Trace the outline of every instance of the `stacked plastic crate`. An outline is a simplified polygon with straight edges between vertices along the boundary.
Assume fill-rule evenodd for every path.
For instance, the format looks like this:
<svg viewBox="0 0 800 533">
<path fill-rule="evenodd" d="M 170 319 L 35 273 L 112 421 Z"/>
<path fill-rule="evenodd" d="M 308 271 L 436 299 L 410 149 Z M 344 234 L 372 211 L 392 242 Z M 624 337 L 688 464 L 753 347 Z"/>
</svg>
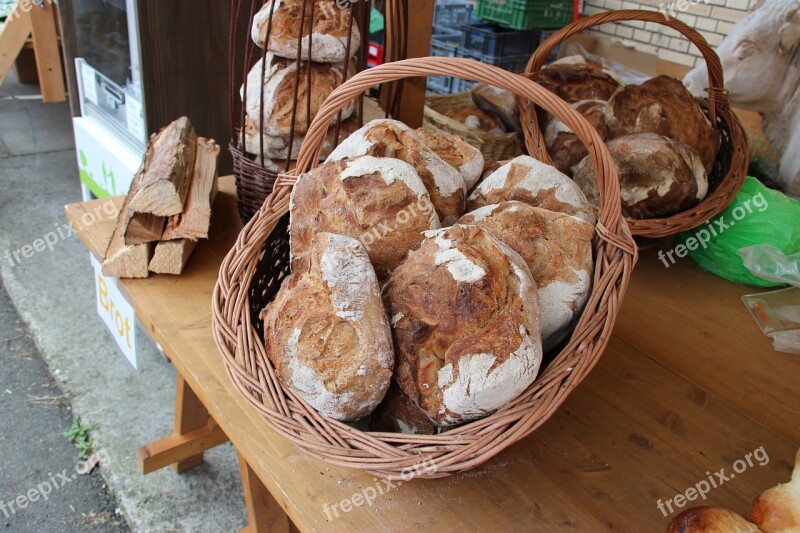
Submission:
<svg viewBox="0 0 800 533">
<path fill-rule="evenodd" d="M 447 0 L 437 0 L 434 13 L 434 21 L 431 42 L 431 56 L 440 57 L 458 57 L 460 48 L 463 44 L 463 34 L 461 27 L 477 19 L 473 18 L 474 5 L 470 2 Z M 452 92 L 453 79 L 446 76 L 430 76 L 427 80 L 427 88 L 429 92 L 440 94 L 448 94 Z"/>
</svg>

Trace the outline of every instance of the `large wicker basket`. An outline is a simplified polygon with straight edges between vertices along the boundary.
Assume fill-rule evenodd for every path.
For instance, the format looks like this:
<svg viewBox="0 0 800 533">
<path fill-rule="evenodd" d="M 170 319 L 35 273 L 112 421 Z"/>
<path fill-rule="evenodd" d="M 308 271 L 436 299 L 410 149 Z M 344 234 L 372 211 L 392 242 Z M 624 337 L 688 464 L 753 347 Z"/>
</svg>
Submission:
<svg viewBox="0 0 800 533">
<path fill-rule="evenodd" d="M 640 21 L 662 24 L 676 30 L 689 39 L 699 50 L 706 61 L 710 86 L 708 99 L 701 102 L 701 106 L 721 135 L 722 142 L 719 154 L 709 175 L 709 195 L 694 208 L 669 217 L 654 219 L 626 219 L 634 235 L 649 238 L 660 238 L 695 228 L 721 212 L 730 202 L 739 190 L 747 173 L 749 164 L 749 148 L 745 131 L 730 106 L 723 83 L 723 73 L 719 58 L 701 34 L 678 19 L 666 17 L 661 12 L 637 10 L 620 10 L 606 12 L 582 18 L 556 32 L 539 46 L 526 67 L 525 74 L 530 75 L 539 71 L 544 65 L 554 48 L 570 37 L 588 28 L 607 23 L 623 21 Z M 535 106 L 520 100 L 522 123 L 526 146 L 530 154 L 549 162 L 545 141 L 537 120 Z"/>
<path fill-rule="evenodd" d="M 618 182 L 610 153 L 589 124 L 566 103 L 525 77 L 463 58 L 418 58 L 386 64 L 358 74 L 333 92 L 315 119 L 301 149 L 297 169 L 278 178 L 277 185 L 255 217 L 245 227 L 223 263 L 212 300 L 214 336 L 229 375 L 238 390 L 270 426 L 312 456 L 332 464 L 361 469 L 383 477 L 405 477 L 416 468 L 420 477 L 442 477 L 474 468 L 541 426 L 596 364 L 609 339 L 637 254 L 635 243 L 621 215 Z M 376 83 L 428 75 L 449 75 L 491 83 L 537 103 L 570 126 L 591 151 L 603 199 L 594 243 L 595 267 L 592 294 L 570 340 L 522 395 L 490 416 L 436 435 L 412 435 L 361 431 L 349 425 L 323 417 L 290 390 L 282 387 L 266 354 L 259 312 L 274 296 L 289 270 L 287 224 L 290 192 L 297 175 L 317 165 L 326 125 L 343 106 Z"/>
</svg>

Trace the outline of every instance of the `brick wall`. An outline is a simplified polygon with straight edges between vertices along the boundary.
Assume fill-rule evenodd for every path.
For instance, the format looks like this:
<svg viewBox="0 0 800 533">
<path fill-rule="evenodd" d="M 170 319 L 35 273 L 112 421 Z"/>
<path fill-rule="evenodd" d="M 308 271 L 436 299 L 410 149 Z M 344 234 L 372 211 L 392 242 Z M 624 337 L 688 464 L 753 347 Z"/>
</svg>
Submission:
<svg viewBox="0 0 800 533">
<path fill-rule="evenodd" d="M 655 1 L 642 2 L 623 0 L 584 0 L 584 14 L 589 15 L 610 10 L 625 9 L 659 10 L 663 5 L 672 16 L 670 8 L 674 10 L 675 16 L 701 33 L 712 46 L 717 46 L 728 33 L 731 27 L 756 5 L 758 0 L 665 0 L 663 4 Z M 638 50 L 656 55 L 664 60 L 691 67 L 702 61 L 698 51 L 688 40 L 677 32 L 663 25 L 635 21 L 603 25 L 595 28 L 592 32 L 610 36 L 614 36 L 625 44 L 635 46 Z"/>
</svg>

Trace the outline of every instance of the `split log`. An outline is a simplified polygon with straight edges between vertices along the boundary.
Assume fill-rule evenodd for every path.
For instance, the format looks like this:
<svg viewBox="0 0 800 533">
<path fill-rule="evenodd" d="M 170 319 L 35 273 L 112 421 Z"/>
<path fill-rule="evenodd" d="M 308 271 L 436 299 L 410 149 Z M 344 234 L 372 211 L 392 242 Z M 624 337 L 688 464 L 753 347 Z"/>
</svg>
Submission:
<svg viewBox="0 0 800 533">
<path fill-rule="evenodd" d="M 130 245 L 159 241 L 161 241 L 167 218 L 147 213 L 133 213 L 129 219 L 125 231 L 125 244 Z"/>
<path fill-rule="evenodd" d="M 212 140 L 198 137 L 197 144 L 196 157 L 188 197 L 182 214 L 169 218 L 165 229 L 162 235 L 162 240 L 186 239 L 195 240 L 208 238 L 211 215 L 211 207 L 217 191 L 217 163 L 220 147 Z"/>
<path fill-rule="evenodd" d="M 168 240 L 159 242 L 155 247 L 155 251 L 149 265 L 149 270 L 155 273 L 164 274 L 172 274 L 177 275 L 181 274 L 189 258 L 197 243 L 189 239 L 177 239 L 175 240 Z"/>
<path fill-rule="evenodd" d="M 131 197 L 129 208 L 133 213 L 148 213 L 159 216 L 174 216 L 182 213 L 188 194 L 195 158 L 197 136 L 188 118 L 182 117 L 163 129 L 150 143 L 153 147 L 151 159 L 147 160 L 139 188 L 129 193 Z"/>
</svg>

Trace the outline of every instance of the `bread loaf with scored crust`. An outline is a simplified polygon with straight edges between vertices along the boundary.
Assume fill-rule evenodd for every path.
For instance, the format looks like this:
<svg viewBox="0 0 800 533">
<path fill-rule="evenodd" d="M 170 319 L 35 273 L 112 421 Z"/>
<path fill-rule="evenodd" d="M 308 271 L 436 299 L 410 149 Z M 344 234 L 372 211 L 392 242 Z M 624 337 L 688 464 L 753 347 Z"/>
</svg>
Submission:
<svg viewBox="0 0 800 533">
<path fill-rule="evenodd" d="M 266 43 L 268 51 L 285 58 L 297 59 L 298 47 L 301 31 L 303 36 L 301 60 L 309 60 L 309 46 L 311 50 L 310 57 L 312 61 L 327 63 L 342 63 L 345 58 L 349 33 L 351 33 L 350 41 L 350 58 L 355 55 L 361 45 L 361 35 L 356 22 L 352 23 L 352 32 L 347 31 L 351 28 L 351 10 L 340 8 L 334 0 L 267 0 L 254 17 L 251 35 L 252 39 L 259 47 L 264 48 L 269 30 L 269 43 Z M 309 27 L 313 17 L 313 25 L 309 33 Z M 305 13 L 303 18 L 303 2 L 305 2 Z M 273 19 L 270 25 L 270 15 Z"/>
<path fill-rule="evenodd" d="M 479 149 L 471 145 L 459 136 L 424 128 L 420 128 L 414 131 L 423 143 L 431 149 L 447 163 L 458 170 L 463 180 L 467 190 L 471 189 L 480 178 L 484 165 L 484 157 Z"/>
<path fill-rule="evenodd" d="M 479 227 L 457 225 L 450 228 L 430 232 L 422 245 L 397 268 L 384 288 L 384 300 L 391 318 L 396 357 L 395 379 L 406 394 L 439 426 L 449 426 L 483 417 L 502 407 L 522 393 L 536 378 L 542 358 L 537 289 L 527 266 L 519 255 Z"/>
<path fill-rule="evenodd" d="M 435 434 L 436 426 L 418 406 L 393 382 L 383 400 L 372 415 L 370 421 L 370 430 L 374 431 L 411 434 Z"/>
<path fill-rule="evenodd" d="M 466 187 L 459 171 L 448 164 L 430 148 L 426 146 L 414 131 L 401 122 L 388 119 L 378 119 L 370 122 L 343 141 L 329 156 L 328 161 L 334 161 L 366 155 L 383 158 L 396 158 L 411 164 L 416 170 L 427 190 L 442 224 L 451 226 L 464 212 L 466 192 Z"/>
<path fill-rule="evenodd" d="M 566 175 L 571 176 L 574 171 L 573 167 L 579 163 L 589 154 L 587 149 L 575 133 L 562 121 L 553 116 L 549 121 L 545 133 L 545 140 L 548 151 L 553 160 L 555 167 Z M 605 114 L 607 102 L 599 100 L 584 100 L 571 105 L 585 118 L 604 140 L 609 140 L 610 134 L 607 118 Z"/>
<path fill-rule="evenodd" d="M 529 268 L 538 288 L 539 307 L 541 311 L 540 327 L 544 350 L 551 349 L 564 339 L 582 310 L 589 296 L 593 273 L 592 240 L 594 229 L 592 225 L 573 216 L 534 207 L 516 200 L 482 207 L 463 216 L 458 223 L 464 225 L 476 225 L 490 232 L 493 236 L 519 254 Z"/>
<path fill-rule="evenodd" d="M 332 125 L 327 132 L 320 155 L 323 160 L 328 157 L 338 143 L 346 138 L 360 127 L 360 119 L 354 116 L 342 121 L 339 127 L 339 137 L 336 137 L 337 128 L 336 124 Z M 264 143 L 263 147 L 265 157 L 273 159 L 289 159 L 289 146 L 291 137 L 287 135 L 276 135 L 263 134 Z M 251 154 L 257 155 L 261 153 L 261 142 L 259 138 L 259 120 L 248 116 L 245 120 L 245 139 L 246 151 Z M 297 160 L 300 150 L 305 139 L 305 134 L 296 134 L 292 142 L 291 153 L 291 160 Z"/>
<path fill-rule="evenodd" d="M 307 270 L 297 270 L 285 279 L 277 296 L 262 312 L 267 353 L 281 383 L 291 389 L 324 416 L 338 420 L 354 420 L 370 414 L 384 397 L 392 376 L 394 360 L 389 325 L 381 301 L 379 285 L 365 249 L 359 242 L 348 237 L 320 232 L 313 238 Z"/>
<path fill-rule="evenodd" d="M 638 133 L 619 137 L 606 144 L 617 167 L 620 183 L 623 214 L 627 217 L 642 219 L 664 217 L 693 207 L 706 196 L 708 189 L 707 176 L 699 155 L 690 147 L 663 136 L 651 133 Z M 592 203 L 599 205 L 599 191 L 591 159 L 587 156 L 575 169 L 574 179 Z"/>
<path fill-rule="evenodd" d="M 292 271 L 307 269 L 313 236 L 322 231 L 353 237 L 364 245 L 380 280 L 384 280 L 403 261 L 410 250 L 416 249 L 423 239 L 422 232 L 440 227 L 440 222 L 431 202 L 430 197 L 414 167 L 398 159 L 364 156 L 348 160 L 327 162 L 299 177 L 292 191 L 290 201 L 290 242 Z"/>
<path fill-rule="evenodd" d="M 467 209 L 471 211 L 483 206 L 511 200 L 519 200 L 532 206 L 573 215 L 594 225 L 595 217 L 591 205 L 574 181 L 554 167 L 541 162 L 529 156 L 519 156 L 506 163 L 480 182 L 468 198 Z"/>
</svg>

